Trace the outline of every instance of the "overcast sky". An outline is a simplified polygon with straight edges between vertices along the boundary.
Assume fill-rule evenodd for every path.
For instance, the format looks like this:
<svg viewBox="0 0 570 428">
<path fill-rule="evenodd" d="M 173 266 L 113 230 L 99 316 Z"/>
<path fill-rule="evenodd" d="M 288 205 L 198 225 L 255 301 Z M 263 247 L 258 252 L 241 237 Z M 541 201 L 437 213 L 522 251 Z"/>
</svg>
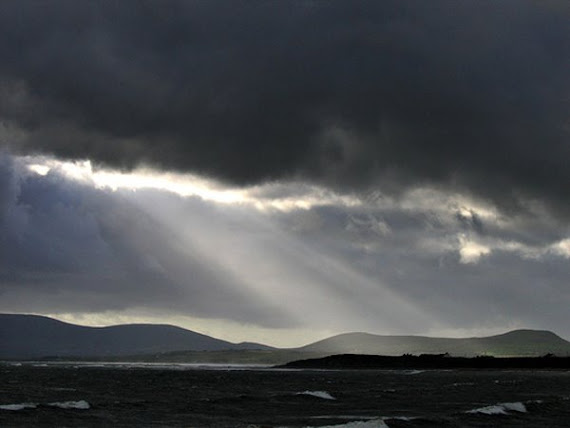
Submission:
<svg viewBox="0 0 570 428">
<path fill-rule="evenodd" d="M 443 1 L 406 0 L 321 2 L 149 1 L 21 1 L 0 3 L 0 311 L 46 314 L 78 323 L 96 325 L 122 322 L 169 322 L 232 341 L 249 340 L 292 347 L 339 332 L 362 331 L 383 334 L 480 335 L 520 328 L 550 329 L 570 340 L 570 3 L 566 0 Z"/>
</svg>

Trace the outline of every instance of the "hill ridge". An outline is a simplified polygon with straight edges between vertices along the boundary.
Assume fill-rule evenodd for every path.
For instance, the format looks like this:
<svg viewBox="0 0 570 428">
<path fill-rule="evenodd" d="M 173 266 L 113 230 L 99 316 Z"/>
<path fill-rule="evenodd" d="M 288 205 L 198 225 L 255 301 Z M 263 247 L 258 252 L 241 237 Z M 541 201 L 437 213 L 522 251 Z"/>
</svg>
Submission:
<svg viewBox="0 0 570 428">
<path fill-rule="evenodd" d="M 570 343 L 556 334 L 547 330 L 517 329 L 501 334 L 482 337 L 454 338 L 422 336 L 418 335 L 380 335 L 362 332 L 344 333 L 327 338 L 304 346 L 297 349 L 306 352 L 317 352 L 335 354 L 344 353 L 394 355 L 430 353 L 447 353 L 459 356 L 492 355 L 501 356 L 538 356 L 548 353 L 564 355 L 570 355 Z"/>
<path fill-rule="evenodd" d="M 333 338 L 344 336 L 357 335 L 379 337 L 402 338 L 416 338 L 439 339 L 457 339 L 461 340 L 466 339 L 475 339 L 497 337 L 521 333 L 536 333 L 552 335 L 563 340 L 563 338 L 550 330 L 536 329 L 521 329 L 523 328 L 511 330 L 506 332 L 488 336 L 453 337 L 437 336 L 414 334 L 407 335 L 395 334 L 379 334 L 360 331 L 340 333 L 313 343 L 319 342 Z"/>
<path fill-rule="evenodd" d="M 209 351 L 255 349 L 273 349 L 268 346 L 254 343 L 238 344 L 226 341 L 180 327 L 167 324 L 123 324 L 100 327 L 92 327 L 73 324 L 44 316 L 27 314 L 0 314 L 0 358 L 39 358 L 51 356 L 56 357 L 95 357 L 161 353 L 177 351 Z"/>
<path fill-rule="evenodd" d="M 99 358 L 144 355 L 160 358 L 170 353 L 187 354 L 202 352 L 228 352 L 228 358 L 240 358 L 236 353 L 261 351 L 268 358 L 268 352 L 279 356 L 309 354 L 316 356 L 339 354 L 369 354 L 393 356 L 408 354 L 414 355 L 447 353 L 454 356 L 539 356 L 550 354 L 561 356 L 570 356 L 570 343 L 553 332 L 546 330 L 518 329 L 487 337 L 449 338 L 409 335 L 381 335 L 363 332 L 350 332 L 337 335 L 296 348 L 281 349 L 247 341 L 235 344 L 174 325 L 145 323 L 133 324 L 121 324 L 99 327 L 92 327 L 73 324 L 41 315 L 23 314 L 0 314 L 0 359 L 27 359 L 53 357 Z"/>
</svg>

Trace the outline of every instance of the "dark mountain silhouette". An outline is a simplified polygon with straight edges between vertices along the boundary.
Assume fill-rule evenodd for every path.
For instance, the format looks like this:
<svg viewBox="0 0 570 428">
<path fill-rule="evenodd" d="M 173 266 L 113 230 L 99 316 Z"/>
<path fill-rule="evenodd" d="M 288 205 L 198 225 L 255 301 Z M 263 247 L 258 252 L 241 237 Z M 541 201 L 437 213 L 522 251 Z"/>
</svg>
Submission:
<svg viewBox="0 0 570 428">
<path fill-rule="evenodd" d="M 49 357 L 96 357 L 162 353 L 174 351 L 211 351 L 257 349 L 273 349 L 264 345 L 252 343 L 236 344 L 214 338 L 178 327 L 167 325 L 137 324 L 106 327 L 87 327 L 70 324 L 46 317 L 33 315 L 0 314 L 0 359 L 25 359 Z"/>
<path fill-rule="evenodd" d="M 75 325 L 36 315 L 0 314 L 0 359 L 79 358 L 118 359 L 125 358 L 148 361 L 205 362 L 232 363 L 230 362 L 277 364 L 299 359 L 321 357 L 337 354 L 368 354 L 392 356 L 448 353 L 455 357 L 491 356 L 504 357 L 532 357 L 553 354 L 557 356 L 570 356 L 570 343 L 550 331 L 518 330 L 495 336 L 457 339 L 416 336 L 383 336 L 364 333 L 347 333 L 325 339 L 299 348 L 279 349 L 260 344 L 247 342 L 236 344 L 170 325 L 142 324 L 122 325 L 107 327 L 88 327 Z"/>
<path fill-rule="evenodd" d="M 370 354 L 394 356 L 406 354 L 437 354 L 448 353 L 454 356 L 475 356 L 480 355 L 503 356 L 540 356 L 550 353 L 561 356 L 570 355 L 570 343 L 551 332 L 538 330 L 516 330 L 504 334 L 487 337 L 463 338 L 438 338 L 419 336 L 386 336 L 363 333 L 349 333 L 339 335 L 310 344 L 298 349 L 298 351 L 326 354 Z"/>
</svg>

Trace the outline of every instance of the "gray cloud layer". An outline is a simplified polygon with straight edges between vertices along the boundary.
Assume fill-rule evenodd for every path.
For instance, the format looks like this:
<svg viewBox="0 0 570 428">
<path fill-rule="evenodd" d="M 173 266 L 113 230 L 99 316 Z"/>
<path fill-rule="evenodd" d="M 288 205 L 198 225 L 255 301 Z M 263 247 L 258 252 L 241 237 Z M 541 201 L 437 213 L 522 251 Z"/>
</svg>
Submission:
<svg viewBox="0 0 570 428">
<path fill-rule="evenodd" d="M 569 337 L 569 307 L 570 243 L 568 226 L 545 214 L 508 216 L 478 200 L 433 189 L 418 189 L 396 198 L 376 193 L 358 204 L 342 204 L 325 198 L 310 209 L 261 210 L 245 203 L 224 205 L 195 197 L 182 197 L 166 191 L 97 188 L 89 181 L 73 179 L 57 166 L 44 176 L 32 172 L 25 166 L 38 160 L 0 156 L 0 311 L 52 313 L 103 313 L 107 311 L 139 311 L 165 317 L 184 314 L 199 318 L 216 318 L 265 327 L 299 327 L 337 331 L 362 330 L 383 333 L 418 333 L 512 327 L 548 328 Z M 318 189 L 276 183 L 251 190 L 260 201 L 281 198 L 319 198 Z"/>
<path fill-rule="evenodd" d="M 0 291 L 1 299 L 0 311 L 23 312 L 97 312 L 135 308 L 146 308 L 159 313 L 189 313 L 199 317 L 217 317 L 250 322 L 260 319 L 266 325 L 282 325 L 290 322 L 279 309 L 253 299 L 240 288 L 239 281 L 225 271 L 222 260 L 204 259 L 204 254 L 193 246 L 192 231 L 185 239 L 179 229 L 184 227 L 171 218 L 170 224 L 154 218 L 144 207 L 154 205 L 169 212 L 163 201 L 175 200 L 186 207 L 186 223 L 192 219 L 192 205 L 199 209 L 201 204 L 193 200 L 182 202 L 176 196 L 144 194 L 136 201 L 132 192 L 116 193 L 95 189 L 92 185 L 72 180 L 60 171 L 54 170 L 44 177 L 27 170 L 21 162 L 15 162 L 7 155 L 0 158 Z M 212 220 L 216 217 L 203 212 L 202 216 Z"/>
<path fill-rule="evenodd" d="M 311 178 L 334 186 L 366 188 L 381 182 L 385 192 L 421 182 L 467 189 L 508 209 L 523 209 L 525 200 L 536 198 L 563 215 L 570 212 L 567 195 L 569 147 L 570 4 L 565 0 L 450 1 L 254 2 L 125 2 L 21 1 L 0 4 L 0 114 L 4 124 L 4 143 L 21 152 L 50 152 L 59 156 L 88 158 L 111 165 L 131 167 L 139 162 L 208 174 L 240 184 L 292 177 Z"/>
</svg>

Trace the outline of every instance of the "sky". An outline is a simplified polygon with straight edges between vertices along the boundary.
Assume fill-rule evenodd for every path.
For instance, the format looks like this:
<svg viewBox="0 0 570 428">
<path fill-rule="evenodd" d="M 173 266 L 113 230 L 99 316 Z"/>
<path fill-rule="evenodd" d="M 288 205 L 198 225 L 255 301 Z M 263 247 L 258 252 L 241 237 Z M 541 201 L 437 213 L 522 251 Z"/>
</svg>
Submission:
<svg viewBox="0 0 570 428">
<path fill-rule="evenodd" d="M 171 323 L 231 341 L 256 341 L 278 346 L 298 346 L 338 333 L 353 331 L 457 337 L 494 334 L 517 328 L 549 329 L 570 340 L 570 3 L 566 0 L 433 0 L 253 2 L 219 1 L 157 1 L 93 2 L 20 0 L 0 3 L 0 312 L 44 314 L 86 326 L 136 322 Z"/>
</svg>

